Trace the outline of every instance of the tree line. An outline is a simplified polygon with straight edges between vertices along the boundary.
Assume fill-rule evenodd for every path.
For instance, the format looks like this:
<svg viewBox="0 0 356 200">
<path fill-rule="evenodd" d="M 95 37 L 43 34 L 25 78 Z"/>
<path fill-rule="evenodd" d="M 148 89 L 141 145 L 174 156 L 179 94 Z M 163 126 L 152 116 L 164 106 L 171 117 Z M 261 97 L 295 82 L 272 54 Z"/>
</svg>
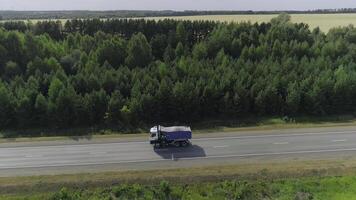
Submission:
<svg viewBox="0 0 356 200">
<path fill-rule="evenodd" d="M 256 24 L 246 23 L 228 23 L 177 21 L 170 20 L 158 21 L 134 20 L 72 20 L 63 25 L 59 22 L 43 22 L 26 26 L 32 28 L 21 29 L 0 27 L 0 128 L 41 128 L 46 127 L 59 128 L 104 125 L 110 127 L 136 127 L 143 124 L 162 123 L 188 123 L 209 119 L 230 119 L 253 115 L 320 115 L 346 113 L 353 113 L 356 109 L 356 29 L 351 26 L 333 29 L 324 34 L 317 28 L 311 31 L 307 24 L 292 24 L 288 15 L 283 14 L 267 23 Z M 52 31 L 51 26 L 59 27 L 58 37 Z"/>
</svg>

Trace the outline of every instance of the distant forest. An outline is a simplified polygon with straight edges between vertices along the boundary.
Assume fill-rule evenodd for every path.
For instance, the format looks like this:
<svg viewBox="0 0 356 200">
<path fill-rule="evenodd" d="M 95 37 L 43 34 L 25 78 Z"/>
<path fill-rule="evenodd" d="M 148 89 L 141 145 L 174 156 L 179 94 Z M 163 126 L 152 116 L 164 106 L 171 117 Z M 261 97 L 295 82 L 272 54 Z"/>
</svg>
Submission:
<svg viewBox="0 0 356 200">
<path fill-rule="evenodd" d="M 271 115 L 289 116 L 302 115 L 321 115 L 356 112 L 356 27 L 333 28 L 326 34 L 317 29 L 310 30 L 307 24 L 295 24 L 290 22 L 290 15 L 283 14 L 268 23 L 254 24 L 248 22 L 231 24 L 205 21 L 143 20 L 114 19 L 105 21 L 97 19 L 79 20 L 71 20 L 62 25 L 60 21 L 47 21 L 34 24 L 22 22 L 6 22 L 1 24 L 0 33 L 0 128 L 6 129 L 39 128 L 49 127 L 54 128 L 103 126 L 120 128 L 137 127 L 143 124 L 170 123 L 188 123 L 210 119 L 231 119 L 254 115 L 266 116 Z"/>
<path fill-rule="evenodd" d="M 254 11 L 250 10 L 242 11 L 193 11 L 195 10 L 180 11 L 166 10 L 162 11 L 140 10 L 137 11 L 133 10 L 102 11 L 36 11 L 0 11 L 0 20 L 16 20 L 39 19 L 80 19 L 103 18 L 119 18 L 142 17 L 149 17 L 172 16 L 186 16 L 209 15 L 226 15 L 249 14 L 277 14 L 281 13 L 296 14 L 303 14 L 342 13 L 356 13 L 356 8 L 344 8 L 340 9 L 323 9 L 302 11 L 294 10 L 288 10 L 266 11 Z"/>
</svg>

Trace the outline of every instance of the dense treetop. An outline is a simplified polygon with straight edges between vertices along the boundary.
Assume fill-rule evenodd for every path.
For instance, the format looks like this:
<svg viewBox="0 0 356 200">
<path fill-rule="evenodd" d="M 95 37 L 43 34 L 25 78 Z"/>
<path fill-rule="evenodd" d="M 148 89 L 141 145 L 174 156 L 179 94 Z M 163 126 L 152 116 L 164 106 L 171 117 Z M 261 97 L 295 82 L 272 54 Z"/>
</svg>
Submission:
<svg viewBox="0 0 356 200">
<path fill-rule="evenodd" d="M 290 17 L 284 14 L 274 19 L 269 23 L 255 24 L 247 23 L 229 24 L 201 21 L 180 21 L 167 20 L 161 21 L 137 20 L 73 20 L 63 24 L 59 22 L 41 22 L 37 24 L 31 24 L 20 22 L 3 22 L 0 32 L 0 128 L 21 128 L 89 126 L 100 125 L 126 127 L 135 127 L 141 124 L 182 122 L 186 123 L 207 119 L 221 119 L 241 117 L 249 115 L 283 115 L 348 113 L 356 111 L 356 31 L 355 27 L 336 28 L 325 34 L 318 29 L 310 30 L 306 24 L 294 24 L 290 22 Z"/>
</svg>

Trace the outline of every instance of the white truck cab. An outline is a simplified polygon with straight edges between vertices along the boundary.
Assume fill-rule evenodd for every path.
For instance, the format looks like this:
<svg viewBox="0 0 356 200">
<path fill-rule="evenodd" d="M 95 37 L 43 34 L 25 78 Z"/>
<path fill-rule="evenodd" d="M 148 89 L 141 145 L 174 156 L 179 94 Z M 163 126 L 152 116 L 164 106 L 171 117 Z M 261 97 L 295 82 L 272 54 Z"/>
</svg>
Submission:
<svg viewBox="0 0 356 200">
<path fill-rule="evenodd" d="M 158 139 L 158 128 L 159 127 L 155 126 L 151 128 L 150 131 L 150 138 L 149 138 L 151 145 L 153 141 L 157 141 Z"/>
</svg>

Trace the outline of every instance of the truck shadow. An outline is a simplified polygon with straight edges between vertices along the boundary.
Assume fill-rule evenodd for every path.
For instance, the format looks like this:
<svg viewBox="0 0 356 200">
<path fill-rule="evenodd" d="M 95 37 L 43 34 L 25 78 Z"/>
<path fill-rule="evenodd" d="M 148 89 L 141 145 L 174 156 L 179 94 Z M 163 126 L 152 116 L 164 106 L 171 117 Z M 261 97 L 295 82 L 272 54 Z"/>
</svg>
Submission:
<svg viewBox="0 0 356 200">
<path fill-rule="evenodd" d="M 206 157 L 206 155 L 205 150 L 201 147 L 197 145 L 191 145 L 187 147 L 186 147 L 166 146 L 168 147 L 160 148 L 155 148 L 154 151 L 155 153 L 164 159 L 168 159 L 177 160 L 184 158 L 191 158 Z"/>
</svg>

